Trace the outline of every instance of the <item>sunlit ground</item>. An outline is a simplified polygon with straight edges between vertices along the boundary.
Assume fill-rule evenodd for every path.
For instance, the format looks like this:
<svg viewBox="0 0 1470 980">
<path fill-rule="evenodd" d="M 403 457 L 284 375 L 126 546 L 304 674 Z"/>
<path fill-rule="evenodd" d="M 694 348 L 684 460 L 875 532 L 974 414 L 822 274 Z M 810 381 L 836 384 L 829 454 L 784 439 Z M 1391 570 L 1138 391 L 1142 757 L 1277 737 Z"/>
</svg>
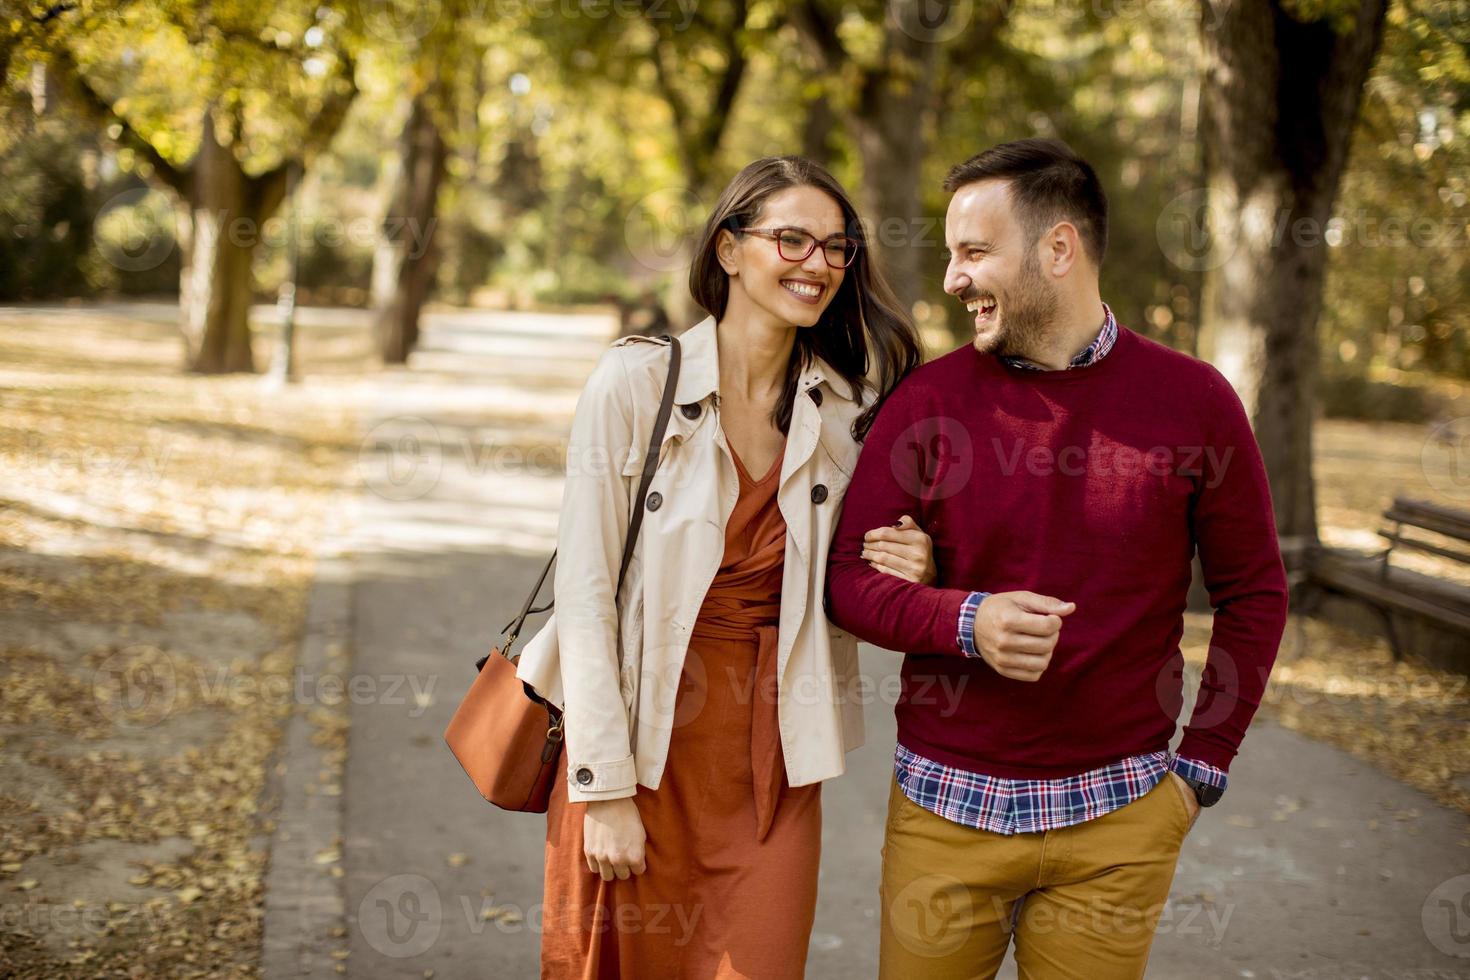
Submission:
<svg viewBox="0 0 1470 980">
<path fill-rule="evenodd" d="M 255 377 L 181 377 L 177 336 L 169 325 L 77 311 L 0 322 L 0 618 L 4 649 L 0 711 L 0 887 L 6 892 L 0 956 L 5 976 L 253 976 L 260 939 L 260 884 L 267 851 L 258 812 L 286 704 L 280 699 L 235 696 L 272 680 L 289 683 L 311 580 L 313 545 L 340 514 L 357 449 L 353 410 L 358 382 L 372 365 L 362 331 L 304 331 L 301 362 L 311 383 L 273 391 Z M 141 703 L 118 698 L 120 675 L 152 694 Z M 261 343 L 256 358 L 264 366 L 271 344 Z"/>
</svg>

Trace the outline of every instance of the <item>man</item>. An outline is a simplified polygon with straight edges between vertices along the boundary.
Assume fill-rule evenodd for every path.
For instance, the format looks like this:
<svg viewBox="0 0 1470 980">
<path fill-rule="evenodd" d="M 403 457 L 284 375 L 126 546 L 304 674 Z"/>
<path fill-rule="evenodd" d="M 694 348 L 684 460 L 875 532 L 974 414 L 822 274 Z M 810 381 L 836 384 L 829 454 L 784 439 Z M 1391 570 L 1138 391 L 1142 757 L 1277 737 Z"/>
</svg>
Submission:
<svg viewBox="0 0 1470 980">
<path fill-rule="evenodd" d="M 831 620 L 870 642 L 905 653 L 882 879 L 881 975 L 886 978 L 993 977 L 1013 936 L 1020 977 L 1141 977 L 1184 838 L 1200 810 L 1221 798 L 1229 767 L 1261 698 L 1286 620 L 1286 588 L 1264 466 L 1240 401 L 1218 370 L 1121 327 L 1099 295 L 1098 278 L 1108 236 L 1106 198 L 1092 167 L 1059 141 L 1030 139 L 997 146 L 954 168 L 948 177 L 946 290 L 974 314 L 975 341 L 917 369 L 891 394 L 861 452 L 831 549 L 827 594 Z M 1175 755 L 1169 750 L 1182 700 L 1182 619 L 1196 548 L 1216 617 L 1200 694 Z M 939 582 L 929 587 L 883 573 L 883 557 L 865 549 L 864 530 L 893 524 L 902 514 L 914 514 L 933 540 Z"/>
</svg>

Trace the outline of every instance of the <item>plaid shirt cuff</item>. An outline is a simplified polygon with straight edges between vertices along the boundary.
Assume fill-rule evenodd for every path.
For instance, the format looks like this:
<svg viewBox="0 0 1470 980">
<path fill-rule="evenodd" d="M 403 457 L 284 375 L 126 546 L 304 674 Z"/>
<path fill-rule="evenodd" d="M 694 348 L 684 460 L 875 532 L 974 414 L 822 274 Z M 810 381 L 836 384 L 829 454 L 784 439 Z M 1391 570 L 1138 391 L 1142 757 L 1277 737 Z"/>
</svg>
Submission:
<svg viewBox="0 0 1470 980">
<path fill-rule="evenodd" d="M 1227 775 L 1225 771 L 1208 764 L 1194 760 L 1176 756 L 1171 760 L 1170 769 L 1182 777 L 1206 783 L 1224 790 L 1227 784 Z"/>
<path fill-rule="evenodd" d="M 977 658 L 981 656 L 974 644 L 974 626 L 977 612 L 982 600 L 991 594 L 986 592 L 973 592 L 963 601 L 960 611 L 958 625 L 957 644 L 966 657 Z"/>
</svg>

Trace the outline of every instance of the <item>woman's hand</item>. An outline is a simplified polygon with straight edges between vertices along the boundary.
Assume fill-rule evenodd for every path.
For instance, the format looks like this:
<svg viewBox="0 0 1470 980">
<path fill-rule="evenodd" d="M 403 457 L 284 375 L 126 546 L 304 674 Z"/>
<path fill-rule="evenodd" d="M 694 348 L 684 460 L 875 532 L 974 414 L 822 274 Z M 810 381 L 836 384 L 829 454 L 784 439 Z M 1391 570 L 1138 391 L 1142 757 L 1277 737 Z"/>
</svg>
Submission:
<svg viewBox="0 0 1470 980">
<path fill-rule="evenodd" d="M 932 585 L 937 579 L 937 570 L 933 562 L 932 540 L 909 515 L 904 515 L 896 527 L 883 527 L 870 530 L 865 534 L 862 557 L 879 571 L 925 585 Z"/>
<path fill-rule="evenodd" d="M 603 880 L 626 879 L 632 874 L 641 874 L 646 870 L 645 857 L 646 834 L 639 812 L 632 796 L 618 799 L 588 801 L 584 821 L 584 856 L 590 871 L 600 874 Z"/>
</svg>

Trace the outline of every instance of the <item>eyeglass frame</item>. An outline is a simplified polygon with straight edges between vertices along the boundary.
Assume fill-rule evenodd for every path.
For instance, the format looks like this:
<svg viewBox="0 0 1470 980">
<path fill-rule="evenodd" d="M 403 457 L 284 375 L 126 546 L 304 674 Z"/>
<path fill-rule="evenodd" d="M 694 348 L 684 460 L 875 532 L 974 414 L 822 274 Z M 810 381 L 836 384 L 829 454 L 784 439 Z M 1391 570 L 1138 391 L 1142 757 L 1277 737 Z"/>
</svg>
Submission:
<svg viewBox="0 0 1470 980">
<path fill-rule="evenodd" d="M 752 228 L 737 228 L 733 230 L 738 234 L 751 234 L 776 242 L 778 254 L 786 262 L 803 262 L 816 250 L 819 245 L 823 246 L 823 258 L 828 267 L 834 269 L 848 269 L 855 262 L 859 251 L 863 246 L 862 242 L 848 235 L 840 233 L 820 239 L 803 229 L 792 226 L 783 226 L 775 229 Z M 781 247 L 781 232 L 798 232 L 811 239 L 812 243 L 805 253 L 796 259 L 787 255 Z M 835 239 L 840 239 L 852 243 L 852 255 L 844 265 L 833 265 L 826 254 L 825 245 Z"/>
</svg>

